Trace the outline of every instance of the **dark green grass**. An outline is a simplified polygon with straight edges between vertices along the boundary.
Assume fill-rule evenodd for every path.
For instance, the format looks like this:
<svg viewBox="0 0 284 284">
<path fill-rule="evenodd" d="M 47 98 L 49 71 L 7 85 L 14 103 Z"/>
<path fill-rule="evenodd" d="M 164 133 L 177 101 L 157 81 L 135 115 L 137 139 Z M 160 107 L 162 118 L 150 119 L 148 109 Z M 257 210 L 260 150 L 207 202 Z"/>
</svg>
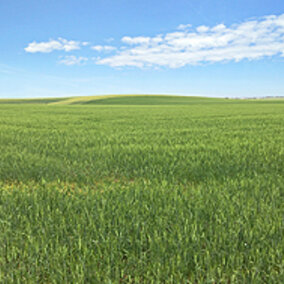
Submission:
<svg viewBox="0 0 284 284">
<path fill-rule="evenodd" d="M 212 104 L 200 103 L 184 105 L 123 105 L 84 105 L 68 106 L 0 105 L 0 282 L 7 283 L 220 283 L 283 283 L 283 238 L 284 130 L 284 104 L 229 101 L 225 104 L 221 102 Z"/>
</svg>

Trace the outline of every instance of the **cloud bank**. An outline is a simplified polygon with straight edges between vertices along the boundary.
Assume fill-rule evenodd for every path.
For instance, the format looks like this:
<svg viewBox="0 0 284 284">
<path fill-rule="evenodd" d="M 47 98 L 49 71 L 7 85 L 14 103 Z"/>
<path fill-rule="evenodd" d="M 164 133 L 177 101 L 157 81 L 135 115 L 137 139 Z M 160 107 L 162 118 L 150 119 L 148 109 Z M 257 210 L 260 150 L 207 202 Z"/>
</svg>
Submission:
<svg viewBox="0 0 284 284">
<path fill-rule="evenodd" d="M 59 57 L 59 62 L 66 65 L 80 65 L 88 61 L 100 65 L 107 65 L 113 67 L 123 67 L 132 66 L 140 68 L 151 67 L 155 68 L 159 67 L 178 68 L 188 65 L 195 65 L 207 63 L 222 62 L 228 62 L 232 61 L 237 62 L 245 59 L 250 60 L 257 60 L 264 57 L 277 56 L 284 57 L 284 14 L 280 15 L 272 15 L 260 18 L 252 19 L 240 23 L 227 26 L 222 23 L 214 26 L 209 26 L 201 25 L 195 28 L 188 24 L 180 24 L 174 32 L 152 36 L 125 36 L 121 38 L 121 46 L 117 47 L 109 45 L 95 45 L 88 47 L 94 52 L 100 52 L 104 56 L 87 58 L 83 56 L 76 56 L 72 55 L 64 57 Z M 89 45 L 89 42 L 83 42 L 59 38 L 56 40 L 51 40 L 43 42 L 31 42 L 24 50 L 29 53 L 48 53 L 56 51 L 70 52 Z M 112 37 L 109 41 L 113 41 Z"/>
<path fill-rule="evenodd" d="M 113 55 L 98 59 L 95 63 L 115 67 L 133 66 L 142 68 L 147 67 L 162 67 L 177 68 L 190 65 L 228 61 L 233 61 L 237 62 L 244 59 L 255 60 L 268 56 L 279 55 L 284 57 L 284 14 L 277 16 L 273 15 L 247 21 L 227 27 L 223 23 L 212 27 L 202 25 L 194 29 L 189 25 L 180 25 L 175 32 L 149 37 L 140 36 L 134 37 L 125 36 L 121 40 L 125 45 Z"/>
</svg>

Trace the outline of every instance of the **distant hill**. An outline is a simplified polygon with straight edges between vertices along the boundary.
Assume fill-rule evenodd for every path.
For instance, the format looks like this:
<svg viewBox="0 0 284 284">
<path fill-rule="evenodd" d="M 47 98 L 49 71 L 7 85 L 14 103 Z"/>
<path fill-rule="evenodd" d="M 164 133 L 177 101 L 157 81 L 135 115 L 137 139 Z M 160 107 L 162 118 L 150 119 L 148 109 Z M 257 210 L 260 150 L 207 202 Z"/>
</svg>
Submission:
<svg viewBox="0 0 284 284">
<path fill-rule="evenodd" d="M 176 96 L 162 95 L 118 95 L 114 96 L 106 96 L 75 98 L 70 99 L 65 101 L 58 102 L 55 104 L 66 104 L 64 103 L 72 104 L 105 105 L 170 105 L 177 104 L 179 105 L 184 104 L 188 104 L 204 102 L 214 102 L 219 101 L 224 99 L 207 98 L 203 97 Z"/>
<path fill-rule="evenodd" d="M 254 102 L 263 103 L 283 103 L 284 99 L 282 97 L 278 97 L 258 98 L 260 99 L 252 98 L 239 99 L 233 98 L 212 98 L 208 97 L 186 96 L 164 95 L 102 95 L 100 96 L 89 96 L 57 98 L 17 99 L 0 99 L 0 104 L 36 104 L 59 105 L 146 105 L 186 105 L 190 104 L 233 103 Z"/>
<path fill-rule="evenodd" d="M 201 97 L 184 96 L 164 95 L 104 95 L 102 96 L 88 96 L 76 97 L 60 98 L 28 99 L 0 99 L 0 104 L 39 104 L 62 105 L 173 105 L 177 105 L 197 103 L 205 103 L 227 101 L 226 99 L 222 99 Z"/>
</svg>

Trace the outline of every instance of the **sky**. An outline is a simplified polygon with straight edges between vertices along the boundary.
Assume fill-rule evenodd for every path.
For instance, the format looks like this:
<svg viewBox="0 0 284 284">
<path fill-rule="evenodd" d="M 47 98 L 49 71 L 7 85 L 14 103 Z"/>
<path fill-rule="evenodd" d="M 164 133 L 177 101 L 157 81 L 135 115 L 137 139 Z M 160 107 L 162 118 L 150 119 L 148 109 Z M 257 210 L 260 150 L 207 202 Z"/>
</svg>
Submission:
<svg viewBox="0 0 284 284">
<path fill-rule="evenodd" d="M 284 96 L 284 0 L 276 0 L 116 0 L 0 0 L 0 98 L 24 98 L 80 96 L 108 94 L 171 94 L 222 97 L 247 97 Z"/>
</svg>

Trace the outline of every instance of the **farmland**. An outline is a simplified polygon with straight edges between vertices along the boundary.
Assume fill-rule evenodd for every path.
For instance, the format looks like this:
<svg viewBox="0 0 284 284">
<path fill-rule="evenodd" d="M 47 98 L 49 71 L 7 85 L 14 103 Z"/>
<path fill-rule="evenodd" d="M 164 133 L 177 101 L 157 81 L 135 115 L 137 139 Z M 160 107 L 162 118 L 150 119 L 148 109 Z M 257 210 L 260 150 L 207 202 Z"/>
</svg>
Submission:
<svg viewBox="0 0 284 284">
<path fill-rule="evenodd" d="M 0 100 L 0 283 L 281 283 L 284 279 L 284 242 L 284 100 L 237 100 L 187 97 L 155 96 L 111 96 L 42 100 Z"/>
</svg>

